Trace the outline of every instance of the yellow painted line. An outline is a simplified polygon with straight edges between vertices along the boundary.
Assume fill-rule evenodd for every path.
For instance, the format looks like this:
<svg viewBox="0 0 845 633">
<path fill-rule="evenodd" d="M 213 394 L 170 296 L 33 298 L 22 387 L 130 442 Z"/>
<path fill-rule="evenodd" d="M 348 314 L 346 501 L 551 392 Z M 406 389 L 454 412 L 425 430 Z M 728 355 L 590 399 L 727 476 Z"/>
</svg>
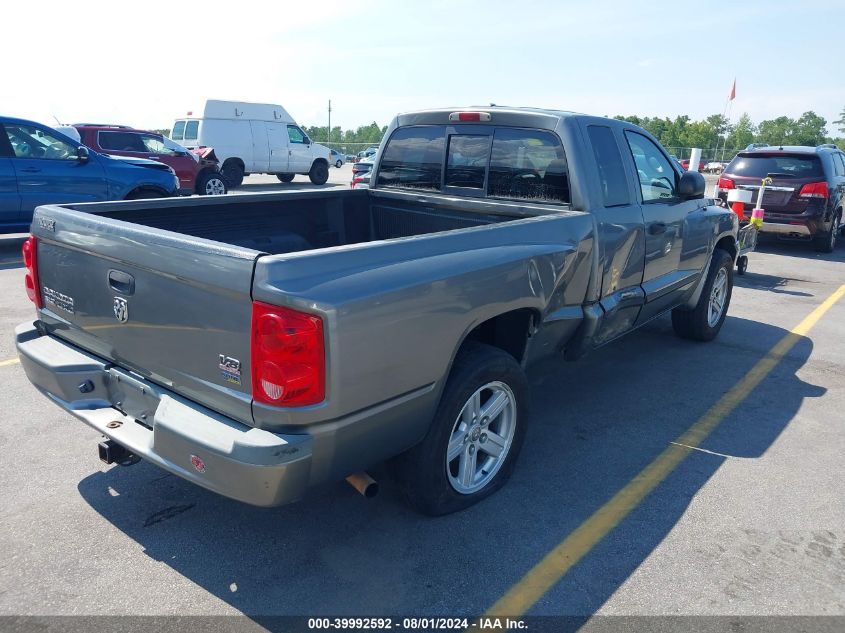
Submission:
<svg viewBox="0 0 845 633">
<path fill-rule="evenodd" d="M 529 609 L 599 542 L 609 533 L 694 450 L 702 443 L 723 420 L 747 397 L 834 304 L 845 295 L 845 284 L 839 288 L 785 336 L 737 383 L 727 392 L 695 423 L 608 501 L 572 532 L 531 569 L 486 612 L 485 617 L 519 617 Z"/>
<path fill-rule="evenodd" d="M 20 362 L 19 358 L 11 358 L 13 359 L 3 360 L 5 361 L 0 361 L 0 367 L 12 365 L 17 364 Z"/>
</svg>

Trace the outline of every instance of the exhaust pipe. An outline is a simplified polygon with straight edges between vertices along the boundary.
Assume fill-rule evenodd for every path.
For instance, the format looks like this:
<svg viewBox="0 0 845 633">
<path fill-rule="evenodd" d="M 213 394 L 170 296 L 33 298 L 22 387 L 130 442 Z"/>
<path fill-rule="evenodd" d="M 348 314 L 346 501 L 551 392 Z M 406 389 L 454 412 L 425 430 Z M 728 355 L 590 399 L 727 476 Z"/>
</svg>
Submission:
<svg viewBox="0 0 845 633">
<path fill-rule="evenodd" d="M 379 484 L 365 472 L 361 472 L 347 476 L 346 480 L 353 488 L 366 498 L 373 498 L 379 493 Z"/>
</svg>

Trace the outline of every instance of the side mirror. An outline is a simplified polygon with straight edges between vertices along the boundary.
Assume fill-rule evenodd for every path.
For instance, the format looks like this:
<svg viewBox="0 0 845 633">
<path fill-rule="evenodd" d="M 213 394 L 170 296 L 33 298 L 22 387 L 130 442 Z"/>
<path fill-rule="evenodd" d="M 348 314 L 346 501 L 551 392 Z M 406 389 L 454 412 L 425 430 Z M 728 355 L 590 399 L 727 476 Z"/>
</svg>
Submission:
<svg viewBox="0 0 845 633">
<path fill-rule="evenodd" d="M 88 148 L 84 146 L 79 146 L 77 149 L 77 157 L 78 161 L 83 163 L 89 161 L 90 155 Z"/>
<path fill-rule="evenodd" d="M 306 136 L 305 136 L 303 140 L 304 144 L 310 146 L 310 145 L 312 142 L 310 138 Z"/>
<path fill-rule="evenodd" d="M 706 185 L 703 175 L 696 171 L 685 171 L 680 178 L 678 188 L 678 194 L 683 199 L 690 199 L 704 196 Z"/>
</svg>

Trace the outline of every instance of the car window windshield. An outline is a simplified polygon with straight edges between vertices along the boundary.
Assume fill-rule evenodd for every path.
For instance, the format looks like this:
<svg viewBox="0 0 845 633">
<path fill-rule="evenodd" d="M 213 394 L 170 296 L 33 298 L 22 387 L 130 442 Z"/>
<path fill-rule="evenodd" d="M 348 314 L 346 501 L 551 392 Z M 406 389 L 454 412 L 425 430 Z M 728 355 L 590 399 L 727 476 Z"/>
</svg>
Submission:
<svg viewBox="0 0 845 633">
<path fill-rule="evenodd" d="M 378 174 L 377 185 L 439 191 L 441 187 L 441 180 L 445 143 L 445 127 L 436 125 L 402 127 L 394 132 L 385 148 Z"/>
<path fill-rule="evenodd" d="M 297 126 L 288 125 L 287 128 L 290 143 L 305 144 L 305 135 L 300 128 L 296 127 Z"/>
<path fill-rule="evenodd" d="M 130 132 L 106 131 L 99 131 L 98 136 L 99 146 L 105 150 L 145 153 L 149 151 L 144 144 L 139 134 Z"/>
<path fill-rule="evenodd" d="M 20 158 L 62 160 L 77 160 L 77 154 L 76 147 L 40 129 L 32 126 L 8 123 L 5 126 L 6 133 L 11 144 L 14 156 Z"/>
<path fill-rule="evenodd" d="M 824 176 L 821 164 L 817 156 L 799 155 L 761 155 L 757 156 L 741 155 L 735 158 L 726 170 L 730 174 L 742 177 L 764 178 L 769 174 L 776 174 L 780 177 L 806 178 L 813 177 L 823 178 Z"/>
<path fill-rule="evenodd" d="M 490 163 L 490 172 L 487 192 L 489 196 L 513 199 L 528 199 L 545 201 L 570 202 L 570 195 L 567 165 L 563 148 L 557 136 L 546 131 L 503 128 L 499 128 L 494 133 Z"/>
<path fill-rule="evenodd" d="M 185 120 L 179 120 L 174 123 L 174 126 L 171 134 L 171 138 L 175 140 L 184 140 Z"/>
<path fill-rule="evenodd" d="M 193 141 L 197 140 L 198 136 L 198 132 L 199 120 L 192 120 L 186 122 L 184 133 L 184 141 Z"/>
</svg>

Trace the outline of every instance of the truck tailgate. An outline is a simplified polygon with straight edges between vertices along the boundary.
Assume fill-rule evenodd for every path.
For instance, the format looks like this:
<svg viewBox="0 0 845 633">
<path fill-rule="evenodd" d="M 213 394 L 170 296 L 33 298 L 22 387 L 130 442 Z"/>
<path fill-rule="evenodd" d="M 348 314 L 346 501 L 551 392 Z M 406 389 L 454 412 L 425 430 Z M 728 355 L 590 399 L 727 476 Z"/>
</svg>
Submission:
<svg viewBox="0 0 845 633">
<path fill-rule="evenodd" d="M 254 264 L 259 252 L 80 212 L 41 206 L 35 213 L 32 229 L 37 241 L 37 258 L 43 306 L 40 316 L 50 333 L 132 372 L 242 422 L 251 424 L 250 348 L 251 286 Z"/>
</svg>

